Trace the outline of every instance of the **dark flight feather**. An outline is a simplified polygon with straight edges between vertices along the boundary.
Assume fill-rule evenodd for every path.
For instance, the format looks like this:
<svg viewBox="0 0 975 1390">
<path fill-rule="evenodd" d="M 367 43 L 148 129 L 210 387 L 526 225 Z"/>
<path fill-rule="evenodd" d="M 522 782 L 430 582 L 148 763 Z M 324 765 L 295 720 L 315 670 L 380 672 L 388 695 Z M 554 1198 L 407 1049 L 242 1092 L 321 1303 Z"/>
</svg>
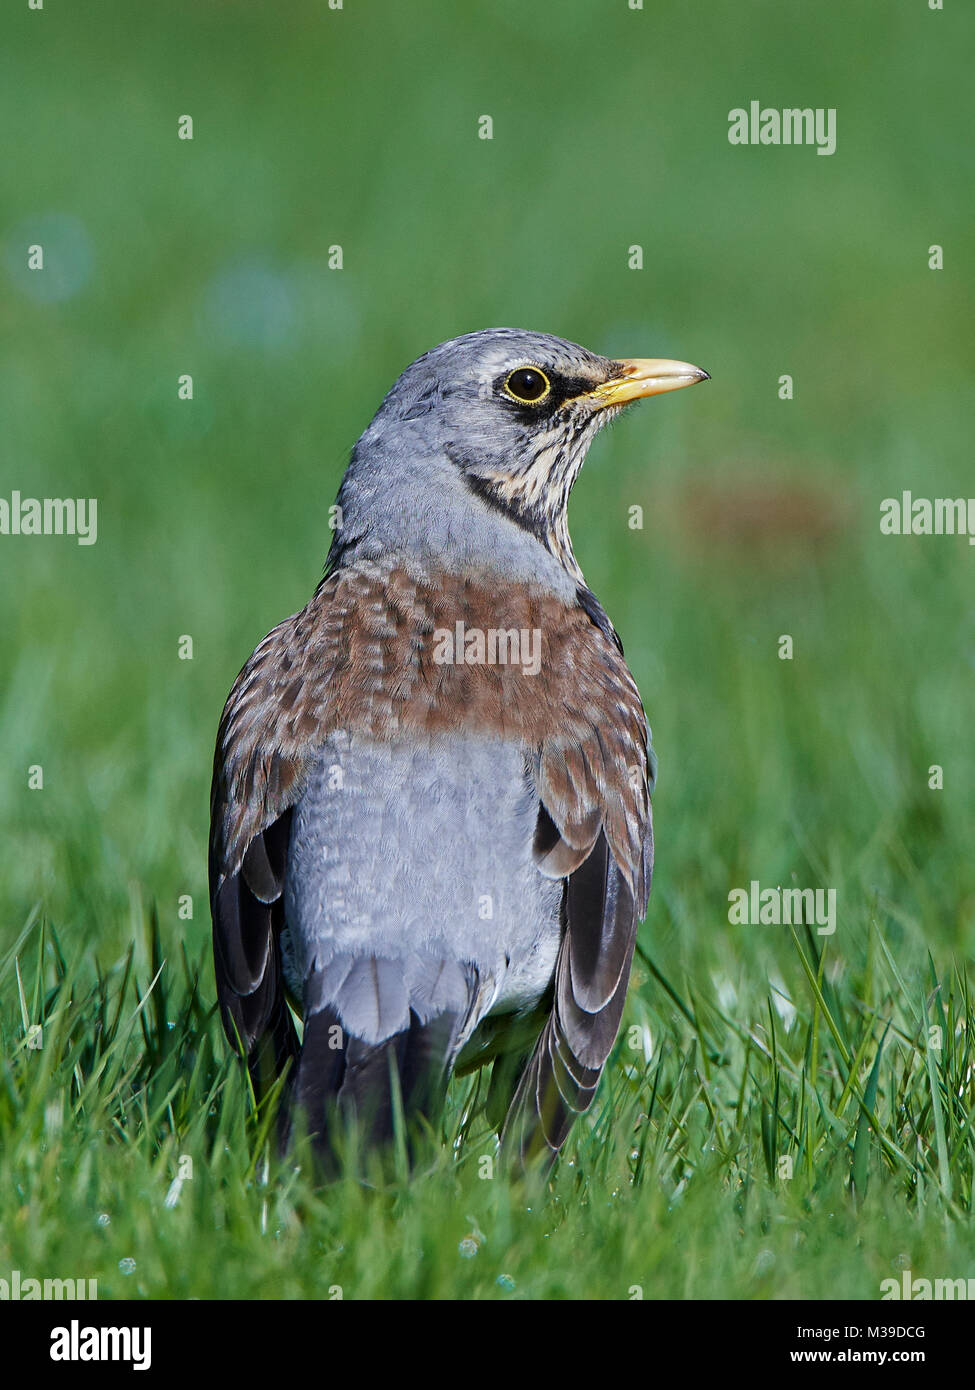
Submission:
<svg viewBox="0 0 975 1390">
<path fill-rule="evenodd" d="M 601 831 L 589 857 L 567 880 L 565 892 L 566 926 L 556 967 L 554 1004 L 512 1101 L 502 1137 L 502 1149 L 526 1165 L 539 1158 L 554 1159 L 577 1115 L 588 1109 L 619 1029 L 630 971 L 638 921 L 645 911 L 646 899 L 637 905 Z M 652 833 L 648 817 L 640 876 L 648 892 L 652 868 Z"/>
</svg>

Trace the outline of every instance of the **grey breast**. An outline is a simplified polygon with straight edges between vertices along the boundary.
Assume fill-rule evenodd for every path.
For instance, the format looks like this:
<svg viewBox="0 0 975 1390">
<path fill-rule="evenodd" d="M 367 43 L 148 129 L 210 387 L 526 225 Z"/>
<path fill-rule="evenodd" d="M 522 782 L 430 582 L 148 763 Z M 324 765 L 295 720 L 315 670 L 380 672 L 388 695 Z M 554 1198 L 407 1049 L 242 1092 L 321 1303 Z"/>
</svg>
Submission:
<svg viewBox="0 0 975 1390">
<path fill-rule="evenodd" d="M 333 1006 L 349 1032 L 373 1044 L 408 1026 L 411 1008 L 424 1021 L 445 1011 L 467 1019 L 458 1047 L 485 1013 L 529 1007 L 538 1001 L 552 977 L 560 938 L 561 882 L 544 879 L 533 862 L 531 848 L 539 806 L 520 745 L 497 738 L 443 735 L 430 739 L 377 744 L 364 736 L 334 733 L 325 744 L 294 812 L 286 884 L 286 906 L 295 993 L 304 993 L 305 1012 Z"/>
</svg>

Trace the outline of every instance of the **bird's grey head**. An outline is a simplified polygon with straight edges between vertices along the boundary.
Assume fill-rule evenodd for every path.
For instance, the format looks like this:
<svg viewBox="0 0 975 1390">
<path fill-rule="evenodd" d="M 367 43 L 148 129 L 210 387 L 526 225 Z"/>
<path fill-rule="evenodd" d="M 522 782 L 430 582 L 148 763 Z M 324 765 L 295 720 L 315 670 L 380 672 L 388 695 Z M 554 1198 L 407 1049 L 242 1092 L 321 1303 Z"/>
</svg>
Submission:
<svg viewBox="0 0 975 1390">
<path fill-rule="evenodd" d="M 470 555 L 478 546 L 488 553 L 495 539 L 484 537 L 486 509 L 540 543 L 570 575 L 580 578 L 568 534 L 567 509 L 570 492 L 596 432 L 630 401 L 702 381 L 708 374 L 690 364 L 659 359 L 609 359 L 552 335 L 509 329 L 493 329 L 467 334 L 443 343 L 420 357 L 402 373 L 356 446 L 339 498 L 341 522 L 333 546 L 333 557 L 367 541 L 407 545 L 425 535 L 431 554 L 457 543 Z"/>
</svg>

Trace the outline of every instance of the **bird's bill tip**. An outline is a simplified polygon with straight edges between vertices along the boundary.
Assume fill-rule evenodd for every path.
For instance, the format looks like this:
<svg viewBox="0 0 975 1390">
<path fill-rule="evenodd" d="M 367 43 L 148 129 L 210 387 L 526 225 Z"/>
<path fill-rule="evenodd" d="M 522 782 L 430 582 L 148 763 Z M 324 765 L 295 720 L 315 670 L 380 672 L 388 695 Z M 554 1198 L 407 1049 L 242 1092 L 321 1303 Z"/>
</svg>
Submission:
<svg viewBox="0 0 975 1390">
<path fill-rule="evenodd" d="M 589 394 L 595 408 L 600 409 L 679 389 L 710 379 L 707 371 L 688 363 L 674 360 L 633 358 L 620 360 L 621 371 Z"/>
</svg>

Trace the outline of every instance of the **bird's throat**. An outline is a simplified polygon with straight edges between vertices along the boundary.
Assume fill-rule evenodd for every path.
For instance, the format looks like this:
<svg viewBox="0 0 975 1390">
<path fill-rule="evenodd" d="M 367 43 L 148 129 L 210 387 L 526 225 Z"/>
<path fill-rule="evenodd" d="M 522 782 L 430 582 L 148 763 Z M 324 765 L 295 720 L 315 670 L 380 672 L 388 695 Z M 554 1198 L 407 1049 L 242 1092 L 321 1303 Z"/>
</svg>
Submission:
<svg viewBox="0 0 975 1390">
<path fill-rule="evenodd" d="M 465 471 L 465 481 L 472 492 L 491 508 L 499 512 L 535 538 L 560 564 L 573 579 L 581 582 L 583 577 L 572 547 L 568 524 L 567 506 L 571 484 L 562 480 L 558 486 L 533 487 L 531 478 L 525 474 L 513 475 L 487 474 Z"/>
</svg>

